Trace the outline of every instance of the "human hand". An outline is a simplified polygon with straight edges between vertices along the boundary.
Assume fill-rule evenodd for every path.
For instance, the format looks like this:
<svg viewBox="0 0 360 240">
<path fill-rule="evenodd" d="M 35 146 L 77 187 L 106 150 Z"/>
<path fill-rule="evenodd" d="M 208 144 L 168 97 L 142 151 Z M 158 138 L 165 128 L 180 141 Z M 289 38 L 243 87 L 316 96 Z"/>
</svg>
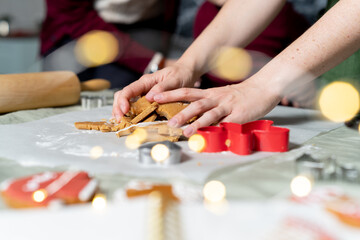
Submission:
<svg viewBox="0 0 360 240">
<path fill-rule="evenodd" d="M 201 127 L 208 126 L 218 121 L 225 122 L 230 122 L 243 123 L 257 119 L 262 117 L 278 104 L 280 97 L 276 93 L 271 91 L 265 84 L 258 83 L 249 79 L 236 85 L 229 85 L 224 87 L 207 89 L 207 90 L 184 88 L 157 94 L 154 96 L 154 100 L 160 103 L 179 101 L 188 101 L 192 103 L 189 106 L 175 116 L 169 121 L 169 125 L 173 127 L 179 127 L 195 116 L 199 116 L 199 118 L 184 130 L 184 135 L 188 137 L 195 133 Z"/>
<path fill-rule="evenodd" d="M 164 67 L 169 67 L 175 65 L 175 64 L 177 60 L 175 59 L 166 59 L 164 65 Z"/>
<path fill-rule="evenodd" d="M 143 75 L 140 79 L 121 90 L 115 93 L 113 106 L 113 110 L 112 115 L 119 121 L 122 116 L 130 110 L 129 100 L 132 98 L 140 95 L 146 93 L 146 97 L 150 102 L 154 101 L 153 96 L 164 91 L 171 90 L 184 87 L 193 87 L 196 81 L 199 77 L 191 68 L 183 64 L 176 63 L 171 66 L 158 71 L 152 74 Z"/>
<path fill-rule="evenodd" d="M 282 98 L 281 103 L 282 105 L 287 106 L 292 105 L 293 107 L 300 108 L 312 108 L 315 106 L 317 94 L 317 89 L 316 84 L 314 79 L 313 81 L 305 82 L 298 83 L 293 86 L 284 93 L 284 97 Z"/>
</svg>

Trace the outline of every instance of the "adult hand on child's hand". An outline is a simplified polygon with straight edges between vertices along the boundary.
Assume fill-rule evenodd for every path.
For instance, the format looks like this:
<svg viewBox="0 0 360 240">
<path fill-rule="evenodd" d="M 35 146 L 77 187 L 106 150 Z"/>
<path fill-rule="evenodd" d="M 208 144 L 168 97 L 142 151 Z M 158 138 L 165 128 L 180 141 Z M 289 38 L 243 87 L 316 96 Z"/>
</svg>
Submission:
<svg viewBox="0 0 360 240">
<path fill-rule="evenodd" d="M 166 92 L 160 93 L 154 96 L 154 100 L 160 103 L 179 101 L 188 101 L 192 103 L 189 106 L 175 116 L 169 121 L 169 125 L 175 127 L 179 127 L 195 116 L 199 116 L 199 118 L 184 130 L 184 135 L 188 137 L 195 133 L 198 128 L 211 125 L 211 124 L 219 121 L 224 122 L 231 122 L 242 123 L 257 119 L 262 117 L 277 105 L 280 100 L 278 95 L 268 90 L 266 86 L 247 80 L 242 83 L 218 88 L 213 88 L 205 90 L 198 89 L 184 88 Z"/>
<path fill-rule="evenodd" d="M 129 100 L 134 97 L 138 96 L 147 92 L 146 96 L 147 100 L 154 101 L 154 95 L 160 93 L 164 91 L 171 90 L 184 87 L 193 87 L 196 81 L 200 77 L 194 75 L 194 71 L 188 67 L 182 64 L 176 63 L 171 66 L 158 71 L 152 74 L 143 75 L 140 79 L 121 90 L 115 93 L 114 99 L 113 110 L 112 115 L 118 120 L 126 113 L 128 112 L 130 107 Z"/>
</svg>

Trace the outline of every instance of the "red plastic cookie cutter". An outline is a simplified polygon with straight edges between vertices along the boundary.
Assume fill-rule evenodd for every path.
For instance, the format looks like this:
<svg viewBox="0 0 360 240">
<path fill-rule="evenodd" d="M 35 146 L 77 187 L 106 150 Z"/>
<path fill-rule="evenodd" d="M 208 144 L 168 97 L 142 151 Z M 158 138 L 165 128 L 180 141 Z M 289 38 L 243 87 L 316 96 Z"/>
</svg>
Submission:
<svg viewBox="0 0 360 240">
<path fill-rule="evenodd" d="M 289 135 L 289 130 L 290 129 L 272 126 L 274 121 L 266 120 L 256 120 L 258 121 L 249 122 L 245 124 L 230 123 L 230 122 L 221 123 L 220 126 L 211 126 L 198 129 L 197 133 L 204 137 L 206 144 L 203 152 L 213 152 L 230 151 L 239 155 L 246 155 L 250 154 L 254 151 L 279 152 L 283 152 L 288 151 Z"/>
</svg>

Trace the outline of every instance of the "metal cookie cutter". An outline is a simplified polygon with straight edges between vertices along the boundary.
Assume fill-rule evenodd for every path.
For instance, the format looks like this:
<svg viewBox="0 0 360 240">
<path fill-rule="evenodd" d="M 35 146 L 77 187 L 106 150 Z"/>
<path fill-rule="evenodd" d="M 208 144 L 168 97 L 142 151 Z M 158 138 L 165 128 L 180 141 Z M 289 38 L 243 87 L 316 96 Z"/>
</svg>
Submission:
<svg viewBox="0 0 360 240">
<path fill-rule="evenodd" d="M 99 108 L 107 105 L 107 100 L 106 96 L 81 96 L 81 105 L 84 110 L 89 110 L 95 108 Z"/>
<path fill-rule="evenodd" d="M 139 164 L 146 166 L 167 166 L 181 163 L 181 147 L 174 143 L 169 141 L 164 141 L 162 142 L 157 142 L 144 144 L 139 147 Z M 160 149 L 155 149 L 155 147 L 160 145 Z"/>
<path fill-rule="evenodd" d="M 289 137 L 289 129 L 285 128 L 271 126 L 273 125 L 273 121 L 267 120 L 259 120 L 243 124 L 231 123 L 229 122 L 220 124 L 220 126 L 211 126 L 198 129 L 197 133 L 204 137 L 206 144 L 203 152 L 213 152 L 230 151 L 239 155 L 246 155 L 250 154 L 254 151 L 281 152 L 288 151 Z"/>
<path fill-rule="evenodd" d="M 353 182 L 358 182 L 360 179 L 360 172 L 358 168 L 352 163 L 338 163 L 337 166 L 338 166 L 337 173 L 338 173 L 340 178 L 346 181 Z"/>
<path fill-rule="evenodd" d="M 298 158 L 296 160 L 296 170 L 297 174 L 304 174 L 312 176 L 314 180 L 323 180 L 334 179 L 336 175 L 335 159 L 332 157 L 327 157 L 319 159 L 315 158 L 314 158 L 309 154 L 305 153 Z"/>
</svg>

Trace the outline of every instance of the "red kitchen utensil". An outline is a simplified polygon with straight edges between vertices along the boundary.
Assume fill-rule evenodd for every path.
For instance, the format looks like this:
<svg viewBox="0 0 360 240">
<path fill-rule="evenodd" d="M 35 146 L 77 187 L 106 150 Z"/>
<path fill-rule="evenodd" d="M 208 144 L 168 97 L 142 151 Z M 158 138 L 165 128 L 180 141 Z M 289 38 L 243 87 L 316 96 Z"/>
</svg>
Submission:
<svg viewBox="0 0 360 240">
<path fill-rule="evenodd" d="M 218 126 L 205 127 L 198 129 L 197 133 L 204 137 L 206 144 L 203 152 L 213 152 L 230 151 L 239 155 L 246 155 L 250 154 L 254 151 L 281 152 L 288 151 L 289 135 L 289 130 L 290 129 L 272 126 L 274 121 L 266 120 L 260 120 L 256 121 L 250 122 L 244 124 L 230 123 L 231 122 L 222 123 Z"/>
</svg>

